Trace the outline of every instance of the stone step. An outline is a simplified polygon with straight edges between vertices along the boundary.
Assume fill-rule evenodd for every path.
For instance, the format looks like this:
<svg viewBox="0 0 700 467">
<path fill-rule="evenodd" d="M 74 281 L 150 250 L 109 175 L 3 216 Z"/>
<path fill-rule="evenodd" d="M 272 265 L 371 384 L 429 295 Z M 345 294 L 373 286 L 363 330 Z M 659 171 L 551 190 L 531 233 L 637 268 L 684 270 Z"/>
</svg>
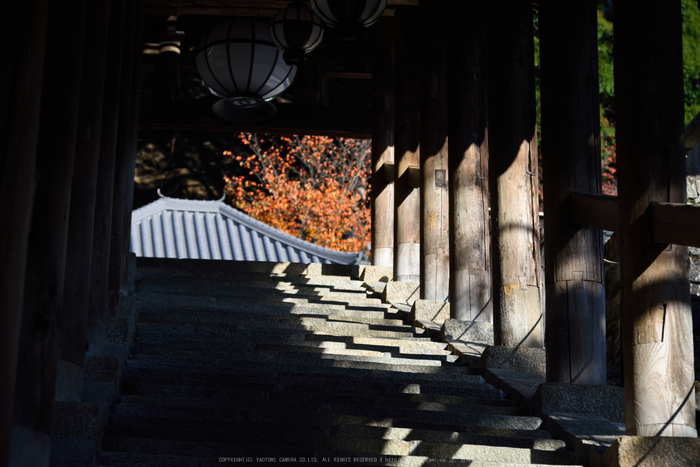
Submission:
<svg viewBox="0 0 700 467">
<path fill-rule="evenodd" d="M 115 441 L 127 438 L 153 438 L 157 435 L 159 442 L 193 442 L 223 444 L 233 441 L 253 447 L 259 445 L 284 447 L 313 452 L 321 446 L 324 450 L 370 455 L 377 452 L 383 455 L 440 457 L 450 459 L 485 460 L 516 463 L 540 462 L 545 463 L 569 463 L 575 461 L 573 454 L 566 451 L 552 440 L 529 440 L 522 438 L 502 438 L 461 434 L 445 443 L 427 441 L 414 436 L 409 440 L 394 438 L 390 439 L 370 438 L 355 438 L 347 436 L 329 436 L 327 430 L 314 428 L 306 425 L 303 430 L 294 430 L 292 426 L 239 425 L 226 431 L 194 428 L 188 423 L 186 428 L 182 425 L 169 425 L 166 420 L 159 419 L 153 423 L 114 415 L 110 420 L 110 428 L 105 441 L 105 446 L 112 446 Z M 493 443 L 497 441 L 515 444 L 526 442 L 543 445 L 546 449 L 510 446 L 497 446 L 486 444 L 463 443 L 455 440 L 461 435 L 463 439 L 481 440 Z"/>
<path fill-rule="evenodd" d="M 202 467 L 205 465 L 202 459 L 196 457 L 182 456 L 174 456 L 162 454 L 148 454 L 132 452 L 126 452 L 105 451 L 98 453 L 98 463 L 96 467 L 106 466 L 119 467 L 160 467 L 164 466 L 173 467 Z"/>
<path fill-rule="evenodd" d="M 351 355 L 370 356 L 388 358 L 410 359 L 418 361 L 421 360 L 428 360 L 439 361 L 443 363 L 452 363 L 459 360 L 459 356 L 453 355 L 448 352 L 442 351 L 430 351 L 430 349 L 420 349 L 422 352 L 404 352 L 393 350 L 387 346 L 386 351 L 378 350 L 368 350 L 360 348 L 345 348 L 343 343 L 332 343 L 341 345 L 337 346 L 319 346 L 312 342 L 305 342 L 302 344 L 291 345 L 287 344 L 257 344 L 256 350 L 266 350 L 295 353 L 302 352 L 326 354 L 327 355 Z"/>
<path fill-rule="evenodd" d="M 178 365 L 193 365 L 203 368 L 209 366 L 219 370 L 227 368 L 234 362 L 274 362 L 279 364 L 324 365 L 330 365 L 329 360 L 336 360 L 350 362 L 366 362 L 390 365 L 392 370 L 394 366 L 422 366 L 437 367 L 448 365 L 456 360 L 456 356 L 448 355 L 411 355 L 407 354 L 399 355 L 388 353 L 355 349 L 319 349 L 311 347 L 298 348 L 292 345 L 285 349 L 265 349 L 258 345 L 255 350 L 237 352 L 218 356 L 210 355 L 203 356 L 196 353 L 174 355 L 165 353 L 157 355 L 151 354 L 138 354 L 130 356 L 130 361 L 146 361 L 159 362 Z M 237 368 L 239 364 L 235 364 L 232 368 Z M 450 368 L 454 367 L 445 366 L 446 370 Z M 458 366 L 454 368 L 464 368 Z"/>
<path fill-rule="evenodd" d="M 398 381 L 421 382 L 448 382 L 458 384 L 462 383 L 480 381 L 480 377 L 472 374 L 472 370 L 467 367 L 406 364 L 397 364 L 367 361 L 354 361 L 347 359 L 323 359 L 313 355 L 303 355 L 299 357 L 272 352 L 266 356 L 253 360 L 237 355 L 232 355 L 230 360 L 224 363 L 206 363 L 205 359 L 201 364 L 184 362 L 180 359 L 157 356 L 137 356 L 127 361 L 126 370 L 127 374 L 173 375 L 181 377 L 191 376 L 224 380 L 234 380 L 246 374 L 253 374 L 258 371 L 263 375 L 271 375 L 278 376 L 284 373 L 292 373 L 303 374 L 309 377 L 320 374 L 353 375 L 370 378 L 379 378 Z"/>
<path fill-rule="evenodd" d="M 418 349 L 420 352 L 403 352 L 390 346 L 380 350 L 366 349 L 361 346 L 346 348 L 344 343 L 328 343 L 334 345 L 320 346 L 312 342 L 301 342 L 292 344 L 249 344 L 245 347 L 239 347 L 238 352 L 269 351 L 290 354 L 298 354 L 321 355 L 325 358 L 335 358 L 329 356 L 334 355 L 342 359 L 352 356 L 380 358 L 388 359 L 392 357 L 408 359 L 418 362 L 423 361 L 435 361 L 445 363 L 454 363 L 460 358 L 447 352 L 427 349 Z M 145 345 L 141 343 L 134 347 L 133 354 L 138 355 L 162 356 L 182 358 L 205 358 L 209 360 L 230 360 L 232 352 L 227 352 L 227 348 L 222 345 L 218 351 L 211 349 L 205 352 L 186 349 L 173 351 L 171 345 Z"/>
<path fill-rule="evenodd" d="M 347 436 L 353 438 L 392 439 L 409 441 L 416 440 L 423 442 L 446 444 L 472 444 L 494 446 L 514 447 L 552 451 L 565 449 L 567 444 L 563 441 L 549 438 L 549 433 L 539 430 L 529 430 L 528 435 L 535 431 L 542 434 L 543 438 L 522 437 L 521 432 L 516 430 L 482 430 L 478 433 L 474 430 L 467 432 L 433 430 L 355 425 L 340 425 L 333 428 L 332 435 L 339 437 Z"/>
<path fill-rule="evenodd" d="M 293 394 L 281 392 L 270 392 L 266 400 L 231 400 L 227 401 L 217 400 L 167 397 L 163 396 L 123 395 L 119 398 L 119 403 L 169 407 L 199 408 L 203 411 L 208 410 L 213 410 L 224 407 L 232 409 L 240 407 L 249 408 L 256 407 L 305 408 L 310 411 L 320 407 L 325 411 L 344 410 L 343 407 L 349 406 L 372 407 L 392 407 L 409 410 L 437 412 L 449 412 L 472 413 L 500 415 L 521 415 L 521 409 L 515 406 L 481 404 L 478 399 L 471 403 L 456 404 L 392 399 L 388 394 L 381 397 L 326 393 L 306 396 L 302 394 Z"/>
<path fill-rule="evenodd" d="M 321 414 L 332 418 L 334 424 L 367 424 L 388 423 L 392 427 L 394 422 L 400 420 L 402 424 L 414 428 L 423 428 L 447 430 L 454 426 L 474 426 L 494 428 L 504 428 L 522 430 L 537 430 L 542 424 L 542 420 L 537 417 L 457 412 L 440 412 L 438 417 L 434 412 L 386 407 L 343 406 L 341 411 Z M 310 415 L 309 411 L 280 408 L 262 407 L 249 409 L 247 413 L 248 420 L 271 423 L 277 419 L 298 420 Z M 119 410 L 129 410 L 125 407 Z M 139 409 L 135 406 L 132 410 Z"/>
<path fill-rule="evenodd" d="M 194 434 L 199 427 L 208 427 L 213 430 L 223 430 L 234 426 L 242 428 L 251 423 L 259 428 L 259 424 L 279 425 L 298 425 L 299 429 L 289 431 L 303 433 L 307 425 L 323 427 L 333 425 L 383 423 L 396 421 L 402 425 L 414 428 L 450 430 L 452 426 L 466 426 L 527 431 L 540 428 L 541 421 L 538 417 L 469 413 L 441 413 L 437 417 L 435 412 L 396 408 L 357 406 L 348 405 L 342 406 L 297 408 L 280 406 L 248 407 L 249 408 L 224 406 L 210 410 L 204 410 L 200 407 L 159 406 L 148 404 L 119 403 L 114 408 L 113 415 L 131 417 L 131 423 L 138 425 L 145 424 L 151 427 L 155 423 L 168 428 L 176 427 L 185 428 Z M 112 420 L 111 427 L 117 426 L 116 420 Z M 150 432 L 158 435 L 153 428 Z"/>
<path fill-rule="evenodd" d="M 468 444 L 434 443 L 421 440 L 412 440 L 408 441 L 395 439 L 339 438 L 331 437 L 324 444 L 327 448 L 336 452 L 349 452 L 368 455 L 379 453 L 390 456 L 416 456 L 451 459 L 477 460 L 495 462 L 528 464 L 532 463 L 555 464 L 567 464 L 575 462 L 576 458 L 574 454 L 565 450 L 550 451 L 534 449 Z"/>
<path fill-rule="evenodd" d="M 496 405 L 511 405 L 512 401 L 500 398 L 500 391 L 481 384 L 464 384 L 457 387 L 434 386 L 417 384 L 389 383 L 366 381 L 357 381 L 350 379 L 337 380 L 324 378 L 315 378 L 315 384 L 302 377 L 283 379 L 242 379 L 233 384 L 226 382 L 212 382 L 206 387 L 198 380 L 179 380 L 175 378 L 143 377 L 126 376 L 122 388 L 122 394 L 181 398 L 185 397 L 212 400 L 225 400 L 236 398 L 248 401 L 258 402 L 267 400 L 275 394 L 287 394 L 293 397 L 314 397 L 327 394 L 370 397 L 390 397 L 395 400 L 406 400 L 445 403 L 468 403 L 478 399 L 481 404 Z"/>
<path fill-rule="evenodd" d="M 310 318 L 317 317 L 340 319 L 353 319 L 386 320 L 397 325 L 406 324 L 394 314 L 390 314 L 383 310 L 349 310 L 345 308 L 331 309 L 315 307 L 294 307 L 290 308 L 278 307 L 250 307 L 237 310 L 206 311 L 198 310 L 174 309 L 163 307 L 142 307 L 139 312 L 139 322 L 157 322 L 157 320 L 169 319 L 173 321 L 194 322 L 223 322 L 245 316 L 260 319 L 283 317 L 289 318 L 306 317 Z"/>
<path fill-rule="evenodd" d="M 421 332 L 409 326 L 386 326 L 369 324 L 328 321 L 324 319 L 304 318 L 301 322 L 291 317 L 289 321 L 265 323 L 264 319 L 250 321 L 243 323 L 232 323 L 228 325 L 200 324 L 181 324 L 137 323 L 136 328 L 136 336 L 140 337 L 145 335 L 160 336 L 171 336 L 210 339 L 228 339 L 238 337 L 246 333 L 251 334 L 256 332 L 264 335 L 278 331 L 284 331 L 308 334 L 318 332 L 327 335 L 369 337 L 389 337 L 402 339 L 420 336 Z"/>
<path fill-rule="evenodd" d="M 255 446 L 236 444 L 234 439 L 227 443 L 180 441 L 152 439 L 122 436 L 106 436 L 103 441 L 103 451 L 114 451 L 200 458 L 206 463 L 201 465 L 212 465 L 222 457 L 251 457 L 255 459 L 270 458 L 277 460 L 281 457 L 296 456 L 313 457 L 313 449 L 304 449 L 285 447 L 277 447 L 254 445 Z M 246 465 L 254 465 L 256 460 Z"/>
<path fill-rule="evenodd" d="M 339 303 L 346 302 L 354 302 L 378 305 L 382 303 L 380 299 L 368 297 L 364 290 L 333 290 L 321 288 L 313 288 L 307 287 L 299 289 L 292 286 L 287 288 L 257 287 L 242 287 L 229 290 L 212 290 L 203 283 L 201 284 L 190 284 L 186 287 L 174 284 L 169 287 L 149 287 L 139 291 L 138 297 L 145 303 L 156 300 L 160 298 L 167 302 L 174 301 L 188 301 L 214 298 L 221 301 L 243 300 L 247 301 L 270 302 L 278 301 L 285 302 L 293 300 L 324 303 L 329 302 Z"/>
<path fill-rule="evenodd" d="M 360 324 L 378 328 L 382 328 L 402 330 L 412 330 L 412 326 L 407 325 L 401 319 L 386 318 L 380 313 L 367 314 L 367 313 L 344 310 L 340 311 L 321 310 L 317 313 L 290 313 L 286 312 L 271 313 L 267 312 L 243 311 L 215 313 L 203 313 L 198 311 L 164 310 L 156 312 L 147 310 L 139 312 L 139 324 L 164 324 L 207 325 L 230 326 L 234 324 L 248 324 L 255 327 L 261 327 L 266 324 L 273 328 L 276 323 L 297 323 L 302 324 L 326 321 L 331 322 Z"/>
</svg>

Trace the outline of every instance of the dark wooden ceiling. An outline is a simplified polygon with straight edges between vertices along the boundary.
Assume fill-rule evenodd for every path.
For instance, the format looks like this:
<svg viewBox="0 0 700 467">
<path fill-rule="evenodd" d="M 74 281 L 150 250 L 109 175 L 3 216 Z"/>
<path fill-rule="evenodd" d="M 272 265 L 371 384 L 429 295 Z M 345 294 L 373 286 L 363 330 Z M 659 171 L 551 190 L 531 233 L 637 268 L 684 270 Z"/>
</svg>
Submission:
<svg viewBox="0 0 700 467">
<path fill-rule="evenodd" d="M 373 28 L 368 29 L 366 38 L 357 40 L 341 40 L 333 30 L 326 30 L 322 44 L 308 56 L 306 61 L 298 70 L 293 85 L 275 100 L 278 113 L 269 120 L 243 124 L 226 121 L 213 114 L 211 107 L 217 100 L 202 84 L 194 64 L 193 52 L 206 33 L 222 20 L 222 16 L 260 16 L 269 17 L 287 6 L 290 1 L 268 0 L 147 0 L 144 34 L 144 52 L 140 127 L 146 129 L 196 130 L 209 131 L 250 131 L 285 134 L 315 134 L 370 138 L 371 130 Z M 383 16 L 392 17 L 397 8 L 417 7 L 418 0 L 390 0 Z M 159 53 L 159 45 L 168 42 L 179 43 L 181 54 Z M 383 18 L 375 27 L 390 19 Z"/>
</svg>

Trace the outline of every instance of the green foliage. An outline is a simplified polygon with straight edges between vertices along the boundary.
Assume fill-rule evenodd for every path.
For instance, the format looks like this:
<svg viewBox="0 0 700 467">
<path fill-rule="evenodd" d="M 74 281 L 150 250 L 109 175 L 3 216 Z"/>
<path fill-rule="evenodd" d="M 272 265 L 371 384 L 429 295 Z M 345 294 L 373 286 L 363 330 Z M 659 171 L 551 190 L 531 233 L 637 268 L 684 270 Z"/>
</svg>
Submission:
<svg viewBox="0 0 700 467">
<path fill-rule="evenodd" d="M 685 124 L 687 125 L 700 111 L 700 7 L 697 0 L 682 0 L 683 30 L 683 66 L 684 82 L 685 104 Z"/>
</svg>

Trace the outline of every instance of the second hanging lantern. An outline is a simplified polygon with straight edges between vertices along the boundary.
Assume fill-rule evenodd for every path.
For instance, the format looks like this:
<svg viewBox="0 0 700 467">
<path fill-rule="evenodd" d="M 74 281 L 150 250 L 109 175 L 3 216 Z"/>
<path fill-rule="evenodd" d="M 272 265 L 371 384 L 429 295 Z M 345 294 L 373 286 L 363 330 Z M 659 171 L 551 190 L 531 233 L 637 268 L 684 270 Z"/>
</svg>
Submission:
<svg viewBox="0 0 700 467">
<path fill-rule="evenodd" d="M 358 30 L 372 26 L 379 19 L 387 4 L 387 0 L 311 0 L 310 3 L 313 10 L 327 26 L 338 29 L 339 33 L 342 37 L 351 37 L 357 35 Z"/>
<path fill-rule="evenodd" d="M 269 29 L 271 38 L 278 48 L 284 50 L 284 59 L 286 63 L 299 65 L 305 59 L 305 54 L 310 52 L 320 45 L 323 38 L 323 29 L 321 21 L 304 2 L 292 2 L 283 10 L 277 12 L 270 23 Z"/>
</svg>

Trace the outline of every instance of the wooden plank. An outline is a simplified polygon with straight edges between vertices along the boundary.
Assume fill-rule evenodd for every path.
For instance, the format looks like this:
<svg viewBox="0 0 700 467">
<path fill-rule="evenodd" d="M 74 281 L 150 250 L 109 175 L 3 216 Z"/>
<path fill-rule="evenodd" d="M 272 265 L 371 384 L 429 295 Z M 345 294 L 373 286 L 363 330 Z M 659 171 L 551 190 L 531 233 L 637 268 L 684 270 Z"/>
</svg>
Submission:
<svg viewBox="0 0 700 467">
<path fill-rule="evenodd" d="M 652 203 L 652 237 L 654 242 L 659 243 L 672 244 L 696 247 L 700 247 L 700 205 L 694 205 L 675 203 Z"/>
<path fill-rule="evenodd" d="M 449 195 L 450 290 L 450 316 L 454 319 L 493 322 L 493 303 L 491 298 L 489 214 L 488 209 L 488 166 L 485 34 L 484 28 L 485 10 L 481 2 L 450 1 L 448 16 L 452 21 L 447 25 L 451 33 L 450 41 L 448 81 L 450 99 L 448 112 L 449 124 Z M 473 19 L 473 26 L 463 31 L 458 22 L 464 17 Z"/>
<path fill-rule="evenodd" d="M 421 151 L 421 187 L 420 191 L 421 203 L 421 298 L 436 301 L 447 301 L 449 294 L 449 200 L 448 177 L 448 146 L 447 109 L 448 105 L 447 80 L 447 68 L 448 60 L 445 22 L 447 17 L 447 0 L 421 0 L 420 7 L 424 34 L 422 44 L 420 95 L 421 115 L 421 135 L 420 139 Z"/>
<path fill-rule="evenodd" d="M 492 263 L 495 345 L 535 347 L 543 347 L 540 263 L 539 243 L 539 210 L 537 194 L 537 170 L 538 164 L 536 120 L 535 115 L 534 58 L 532 3 L 528 0 L 495 0 L 488 2 L 489 11 L 487 28 L 488 60 L 489 170 L 492 215 L 491 220 Z"/>
<path fill-rule="evenodd" d="M 654 241 L 650 203 L 686 203 L 686 184 L 683 139 L 682 22 L 680 1 L 660 10 L 652 0 L 615 0 L 615 76 L 621 248 L 621 320 L 626 401 L 626 431 L 628 435 L 645 436 L 697 436 L 694 401 L 689 395 L 694 383 L 693 354 L 687 350 L 692 348 L 693 334 L 688 277 L 688 248 L 675 245 L 665 248 Z M 669 220 L 663 216 L 676 210 L 662 207 L 659 212 L 662 220 Z"/>
<path fill-rule="evenodd" d="M 394 163 L 394 48 L 393 19 L 383 18 L 376 24 L 373 60 L 374 78 L 373 83 L 372 175 L 371 192 L 371 241 L 372 251 L 371 256 L 372 264 L 376 266 L 392 267 L 394 260 L 394 184 L 386 178 L 385 165 Z"/>
<path fill-rule="evenodd" d="M 0 88 L 0 218 L 0 256 L 2 263 L 0 270 L 0 303 L 2 307 L 0 314 L 0 379 L 3 389 L 0 393 L 0 466 L 5 467 L 9 464 L 17 363 L 22 316 L 27 249 L 32 207 L 34 200 L 34 175 L 36 164 L 36 146 L 41 102 L 39 90 L 42 86 L 48 4 L 47 0 L 12 0 L 3 4 L 3 14 L 0 18 L 0 36 L 3 45 L 0 49 L 0 55 L 3 65 L 0 69 L 0 78 L 3 84 Z"/>
<path fill-rule="evenodd" d="M 618 197 L 593 193 L 589 193 L 570 191 L 571 214 L 571 218 L 573 222 L 583 226 L 587 226 L 615 232 L 619 230 Z"/>
<path fill-rule="evenodd" d="M 420 174 L 420 109 L 417 97 L 419 88 L 420 52 L 421 35 L 420 18 L 414 10 L 401 10 L 396 17 L 396 34 L 395 51 L 396 55 L 395 140 L 395 162 L 397 169 L 395 185 L 395 233 L 394 280 L 416 282 L 420 280 Z"/>
</svg>

